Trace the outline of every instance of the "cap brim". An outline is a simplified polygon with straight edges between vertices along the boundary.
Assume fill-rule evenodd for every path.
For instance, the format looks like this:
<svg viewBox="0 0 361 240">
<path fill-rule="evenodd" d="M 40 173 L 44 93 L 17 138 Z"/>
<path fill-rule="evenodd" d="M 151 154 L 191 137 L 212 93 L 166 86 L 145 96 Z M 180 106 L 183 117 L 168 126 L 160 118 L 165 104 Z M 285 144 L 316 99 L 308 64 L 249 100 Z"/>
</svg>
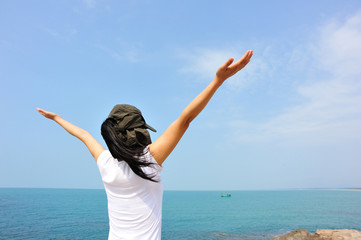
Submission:
<svg viewBox="0 0 361 240">
<path fill-rule="evenodd" d="M 155 129 L 147 124 L 145 124 L 145 127 L 149 129 L 154 132 L 157 132 Z"/>
</svg>

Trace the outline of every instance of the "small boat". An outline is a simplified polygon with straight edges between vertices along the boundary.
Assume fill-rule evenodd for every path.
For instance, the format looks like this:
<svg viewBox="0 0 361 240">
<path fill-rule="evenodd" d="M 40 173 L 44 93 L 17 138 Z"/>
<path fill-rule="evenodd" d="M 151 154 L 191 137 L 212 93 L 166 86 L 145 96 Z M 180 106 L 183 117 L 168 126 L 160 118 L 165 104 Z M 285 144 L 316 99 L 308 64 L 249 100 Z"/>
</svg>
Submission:
<svg viewBox="0 0 361 240">
<path fill-rule="evenodd" d="M 229 194 L 221 194 L 221 197 L 231 197 L 231 194 L 227 193 Z"/>
</svg>

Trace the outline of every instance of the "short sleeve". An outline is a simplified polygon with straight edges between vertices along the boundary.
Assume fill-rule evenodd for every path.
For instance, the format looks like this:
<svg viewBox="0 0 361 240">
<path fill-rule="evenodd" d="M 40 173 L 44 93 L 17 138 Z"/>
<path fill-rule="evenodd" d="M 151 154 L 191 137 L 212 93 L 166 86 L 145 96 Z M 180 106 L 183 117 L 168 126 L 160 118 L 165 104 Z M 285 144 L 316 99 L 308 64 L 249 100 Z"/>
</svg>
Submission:
<svg viewBox="0 0 361 240">
<path fill-rule="evenodd" d="M 162 166 L 158 164 L 158 163 L 154 158 L 149 150 L 148 146 L 146 149 L 145 147 L 145 154 L 144 156 L 147 162 L 149 162 L 153 164 L 153 168 L 157 170 L 159 172 L 161 172 L 163 168 Z"/>
<path fill-rule="evenodd" d="M 104 150 L 99 156 L 97 160 L 97 164 L 99 168 L 103 168 L 112 161 L 113 158 L 109 150 Z"/>
</svg>

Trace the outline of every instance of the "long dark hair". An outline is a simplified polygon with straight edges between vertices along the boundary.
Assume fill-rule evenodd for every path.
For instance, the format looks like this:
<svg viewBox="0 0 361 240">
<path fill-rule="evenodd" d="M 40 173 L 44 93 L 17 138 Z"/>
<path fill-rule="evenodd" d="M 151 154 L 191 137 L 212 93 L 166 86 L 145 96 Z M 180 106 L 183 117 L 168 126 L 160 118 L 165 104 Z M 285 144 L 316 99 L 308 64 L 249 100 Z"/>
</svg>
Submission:
<svg viewBox="0 0 361 240">
<path fill-rule="evenodd" d="M 153 179 L 155 175 L 150 175 L 145 173 L 142 168 L 153 165 L 155 163 L 146 162 L 140 158 L 146 153 L 143 151 L 150 151 L 146 150 L 144 146 L 137 146 L 131 148 L 125 145 L 116 132 L 114 126 L 117 122 L 111 118 L 107 118 L 103 123 L 101 127 L 101 133 L 107 145 L 110 152 L 114 158 L 125 161 L 127 163 L 134 173 L 141 177 L 141 178 L 155 182 L 158 182 Z"/>
</svg>

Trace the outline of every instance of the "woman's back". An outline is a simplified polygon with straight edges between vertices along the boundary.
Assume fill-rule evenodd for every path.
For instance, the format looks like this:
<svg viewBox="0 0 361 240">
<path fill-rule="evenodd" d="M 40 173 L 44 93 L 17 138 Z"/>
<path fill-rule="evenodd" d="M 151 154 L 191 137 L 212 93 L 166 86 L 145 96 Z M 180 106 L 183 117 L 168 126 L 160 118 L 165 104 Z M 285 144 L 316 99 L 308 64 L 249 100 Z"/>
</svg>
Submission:
<svg viewBox="0 0 361 240">
<path fill-rule="evenodd" d="M 131 170 L 128 164 L 124 161 L 119 161 L 113 158 L 110 152 L 106 150 L 101 153 L 97 161 L 97 164 L 102 177 L 107 196 L 108 202 L 109 226 L 110 226 L 109 239 L 152 239 L 157 240 L 161 238 L 162 201 L 163 191 L 160 174 L 162 167 L 154 160 L 147 147 L 144 152 L 143 160 L 154 164 L 143 168 L 144 172 L 155 177 L 153 178 L 159 182 L 150 181 L 140 177 Z"/>
<path fill-rule="evenodd" d="M 247 65 L 253 54 L 253 50 L 246 52 L 241 59 L 234 63 L 234 59 L 230 58 L 217 70 L 215 78 L 183 111 L 179 117 L 175 120 L 155 142 L 151 142 L 147 129 L 156 131 L 146 123 L 139 110 L 129 105 L 116 105 L 102 125 L 102 135 L 110 151 L 104 149 L 102 145 L 88 132 L 76 126 L 54 113 L 38 108 L 39 113 L 56 122 L 72 135 L 80 139 L 88 148 L 90 152 L 97 161 L 107 195 L 108 201 L 109 223 L 110 227 L 109 240 L 118 239 L 157 240 L 161 239 L 161 226 L 163 189 L 160 176 L 161 166 L 177 145 L 193 120 L 204 108 L 216 91 L 223 83 L 227 79 Z M 118 162 L 114 157 L 123 160 Z"/>
</svg>

